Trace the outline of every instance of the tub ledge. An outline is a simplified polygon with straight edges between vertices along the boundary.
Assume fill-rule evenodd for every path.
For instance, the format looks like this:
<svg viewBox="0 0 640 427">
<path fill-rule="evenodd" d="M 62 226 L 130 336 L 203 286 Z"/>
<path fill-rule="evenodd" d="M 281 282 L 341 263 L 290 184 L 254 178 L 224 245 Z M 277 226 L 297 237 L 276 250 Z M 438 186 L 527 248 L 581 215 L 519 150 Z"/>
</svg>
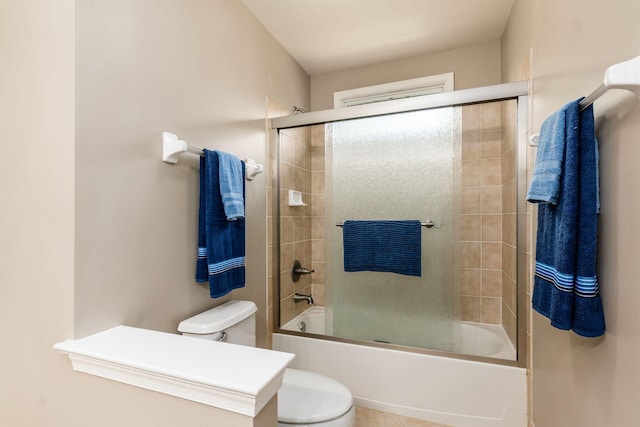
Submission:
<svg viewBox="0 0 640 427">
<path fill-rule="evenodd" d="M 288 353 L 212 341 L 121 325 L 83 338 L 58 343 L 53 347 L 69 356 L 74 370 L 186 399 L 248 416 L 255 417 L 277 392 L 281 385 L 285 369 L 295 356 Z"/>
</svg>

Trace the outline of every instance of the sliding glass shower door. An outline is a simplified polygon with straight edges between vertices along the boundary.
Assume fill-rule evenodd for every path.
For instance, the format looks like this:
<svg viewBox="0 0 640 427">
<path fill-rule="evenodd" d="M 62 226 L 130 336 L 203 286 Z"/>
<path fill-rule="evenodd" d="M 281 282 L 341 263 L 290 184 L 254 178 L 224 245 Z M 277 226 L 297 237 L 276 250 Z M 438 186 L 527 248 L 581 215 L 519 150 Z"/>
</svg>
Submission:
<svg viewBox="0 0 640 427">
<path fill-rule="evenodd" d="M 428 110 L 337 122 L 326 125 L 326 230 L 327 260 L 326 273 L 331 285 L 327 294 L 326 333 L 345 338 L 381 342 L 448 351 L 459 351 L 459 281 L 454 277 L 459 257 L 455 249 L 457 212 L 460 202 L 456 189 L 460 189 L 461 117 L 460 107 L 447 107 Z M 419 220 L 424 223 L 434 222 L 433 228 L 421 227 L 421 278 L 394 273 L 366 271 L 344 272 L 343 228 L 337 225 L 348 220 Z"/>
</svg>

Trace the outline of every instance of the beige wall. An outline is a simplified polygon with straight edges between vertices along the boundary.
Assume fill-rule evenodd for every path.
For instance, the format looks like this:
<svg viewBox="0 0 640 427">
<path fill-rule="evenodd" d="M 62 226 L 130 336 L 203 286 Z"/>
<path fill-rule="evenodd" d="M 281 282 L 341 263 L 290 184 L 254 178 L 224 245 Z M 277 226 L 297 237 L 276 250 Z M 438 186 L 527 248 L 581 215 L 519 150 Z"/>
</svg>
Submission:
<svg viewBox="0 0 640 427">
<path fill-rule="evenodd" d="M 265 123 L 267 94 L 284 105 L 309 106 L 309 77 L 239 1 L 120 0 L 113 2 L 77 2 L 76 101 L 76 335 L 82 336 L 120 323 L 175 333 L 178 321 L 232 298 L 253 300 L 258 306 L 258 345 L 266 346 L 267 297 L 266 242 L 266 178 L 264 173 L 246 184 L 247 216 L 246 287 L 214 301 L 209 297 L 208 288 L 194 281 L 195 250 L 197 245 L 198 156 L 183 155 L 174 167 L 160 161 L 160 132 L 171 131 L 195 147 L 223 150 L 264 164 L 266 160 Z"/>
<path fill-rule="evenodd" d="M 311 76 L 311 107 L 313 111 L 333 108 L 333 93 L 339 91 L 444 73 L 454 71 L 455 90 L 496 84 L 500 83 L 500 41 L 404 59 L 341 71 Z"/>
<path fill-rule="evenodd" d="M 5 327 L 0 363 L 4 387 L 0 387 L 0 424 L 15 426 L 247 426 L 272 426 L 277 404 L 274 399 L 257 420 L 215 408 L 72 371 L 68 358 L 52 348 L 54 343 L 74 337 L 74 319 L 79 335 L 119 323 L 174 331 L 177 320 L 215 302 L 193 282 L 197 173 L 195 159 L 187 156 L 175 167 L 160 162 L 160 131 L 172 129 L 195 146 L 225 149 L 263 162 L 265 147 L 265 100 L 267 93 L 287 105 L 308 106 L 308 77 L 237 1 L 113 1 L 107 2 L 27 0 L 0 0 L 0 126 L 5 164 L 0 170 L 0 319 Z M 249 287 L 236 295 L 258 301 L 264 314 L 266 295 L 264 177 L 247 185 L 250 200 L 249 241 L 256 241 L 262 249 L 250 249 Z"/>
<path fill-rule="evenodd" d="M 74 56 L 73 1 L 60 1 L 55 4 L 45 1 L 20 1 L 2 0 L 0 4 L 0 118 L 4 161 L 0 173 L 0 305 L 0 319 L 4 327 L 2 352 L 0 356 L 3 385 L 0 389 L 0 421 L 6 425 L 62 425 L 70 402 L 61 392 L 65 386 L 75 387 L 75 382 L 69 384 L 70 370 L 68 362 L 52 348 L 53 343 L 73 336 L 74 141 L 74 87 L 73 66 Z"/>
<path fill-rule="evenodd" d="M 638 265 L 640 229 L 634 226 L 637 215 L 640 149 L 637 137 L 640 133 L 640 107 L 636 96 L 623 91 L 611 91 L 595 103 L 597 135 L 600 143 L 600 184 L 601 204 L 598 269 L 607 326 L 606 336 L 598 339 L 584 339 L 572 333 L 551 328 L 547 319 L 534 312 L 532 319 L 533 421 L 537 427 L 574 427 L 627 426 L 636 425 L 640 415 L 636 396 L 640 379 L 640 338 L 638 310 L 640 295 Z M 503 43 L 503 75 L 507 81 L 515 75 L 532 47 L 533 108 L 531 126 L 536 133 L 544 118 L 570 100 L 585 96 L 602 83 L 604 70 L 610 65 L 639 55 L 636 41 L 640 39 L 640 28 L 636 22 L 640 12 L 640 3 L 634 0 L 617 1 L 610 8 L 595 0 L 517 0 Z"/>
</svg>

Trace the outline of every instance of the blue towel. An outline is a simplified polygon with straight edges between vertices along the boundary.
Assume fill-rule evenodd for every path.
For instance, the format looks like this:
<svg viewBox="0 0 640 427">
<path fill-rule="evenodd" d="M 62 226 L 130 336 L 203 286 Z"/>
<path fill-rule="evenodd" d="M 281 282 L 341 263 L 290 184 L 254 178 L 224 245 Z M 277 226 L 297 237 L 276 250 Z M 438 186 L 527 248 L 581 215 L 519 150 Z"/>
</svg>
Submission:
<svg viewBox="0 0 640 427">
<path fill-rule="evenodd" d="M 541 165 L 538 184 L 531 183 L 528 200 L 539 203 L 534 287 L 532 305 L 535 310 L 550 319 L 552 325 L 560 329 L 569 330 L 586 337 L 597 337 L 605 332 L 604 317 L 596 273 L 597 222 L 598 218 L 598 166 L 597 143 L 594 130 L 593 106 L 579 112 L 579 99 L 564 106 L 545 121 L 541 131 L 538 155 L 542 156 L 541 163 L 536 162 L 536 169 Z M 560 174 L 554 170 L 550 173 L 548 160 L 554 157 L 550 152 L 563 152 Z M 558 186 L 555 190 L 555 179 L 545 179 L 551 175 L 558 175 Z"/>
<path fill-rule="evenodd" d="M 234 289 L 245 287 L 245 221 L 243 217 L 232 221 L 227 220 L 222 199 L 219 169 L 219 152 L 204 149 L 204 155 L 200 160 L 200 188 L 199 211 L 198 256 L 196 271 L 196 281 L 201 282 L 209 282 L 211 298 L 223 297 Z M 244 164 L 241 163 L 241 171 L 244 177 Z M 244 201 L 244 179 L 242 193 Z"/>
<path fill-rule="evenodd" d="M 386 272 L 421 277 L 421 225 L 419 220 L 409 220 L 407 221 L 344 221 L 343 228 L 344 269 L 347 272 L 369 271 Z"/>
<path fill-rule="evenodd" d="M 245 216 L 244 207 L 244 179 L 243 164 L 241 160 L 234 155 L 218 151 L 219 171 L 219 182 L 221 195 L 225 214 L 228 221 L 234 221 Z"/>
<path fill-rule="evenodd" d="M 527 201 L 534 203 L 547 203 L 558 204 L 565 151 L 565 139 L 566 117 L 565 112 L 568 106 L 564 106 L 561 110 L 552 115 L 543 122 L 539 139 L 539 143 L 533 175 L 529 190 L 526 197 Z"/>
</svg>

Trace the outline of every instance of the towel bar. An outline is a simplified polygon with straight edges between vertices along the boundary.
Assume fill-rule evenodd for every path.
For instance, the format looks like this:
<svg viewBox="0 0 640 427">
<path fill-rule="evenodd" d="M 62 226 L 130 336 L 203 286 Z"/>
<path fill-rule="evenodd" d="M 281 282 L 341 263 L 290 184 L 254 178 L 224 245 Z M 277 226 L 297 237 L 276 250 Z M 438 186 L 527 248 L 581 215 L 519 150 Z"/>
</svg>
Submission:
<svg viewBox="0 0 640 427">
<path fill-rule="evenodd" d="M 440 229 L 443 223 L 435 221 L 428 220 L 420 223 L 421 226 L 427 228 L 433 228 Z M 341 223 L 337 223 L 336 226 L 341 227 L 343 227 L 344 223 L 342 221 Z"/>
<path fill-rule="evenodd" d="M 162 160 L 167 163 L 174 164 L 178 162 L 178 156 L 182 153 L 187 152 L 201 156 L 203 156 L 203 150 L 189 146 L 185 141 L 178 139 L 177 135 L 169 132 L 163 132 L 162 137 Z M 252 159 L 245 159 L 246 179 L 249 181 L 253 180 L 256 176 L 264 171 L 263 165 L 257 163 Z"/>
<path fill-rule="evenodd" d="M 604 81 L 601 85 L 579 102 L 580 112 L 594 103 L 594 101 L 600 97 L 610 89 L 622 89 L 631 91 L 640 96 L 640 55 L 627 61 L 612 65 L 605 70 Z M 539 132 L 529 136 L 529 146 L 538 146 Z"/>
</svg>

